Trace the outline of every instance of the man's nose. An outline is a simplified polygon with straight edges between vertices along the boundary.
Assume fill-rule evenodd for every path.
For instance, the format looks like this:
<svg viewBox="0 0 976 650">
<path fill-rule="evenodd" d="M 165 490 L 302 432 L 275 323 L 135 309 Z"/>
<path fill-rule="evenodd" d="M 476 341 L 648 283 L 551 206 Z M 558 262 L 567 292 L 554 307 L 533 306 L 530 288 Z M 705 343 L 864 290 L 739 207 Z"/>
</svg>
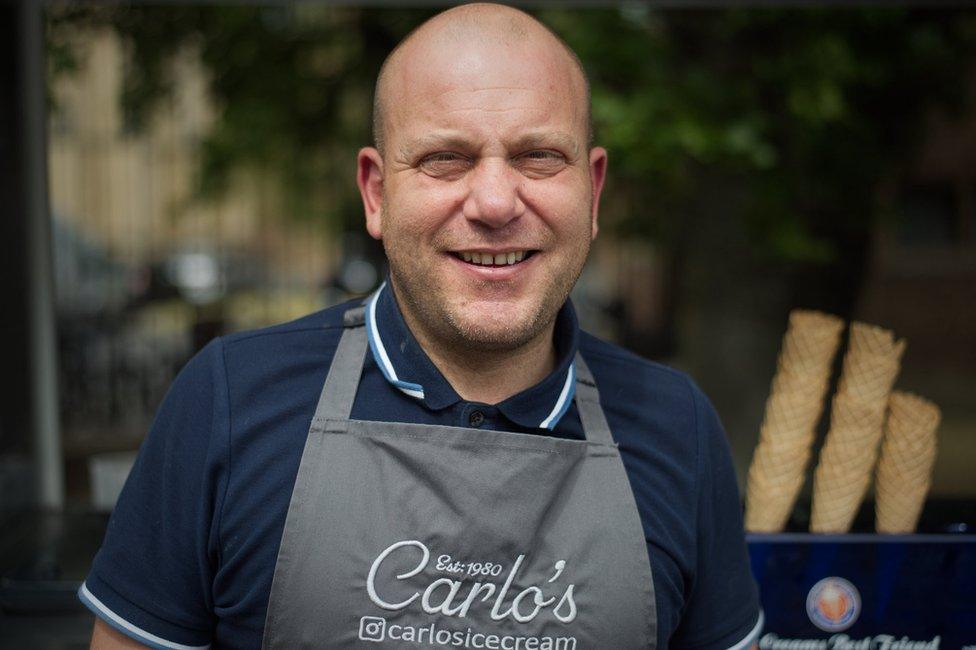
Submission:
<svg viewBox="0 0 976 650">
<path fill-rule="evenodd" d="M 504 159 L 493 158 L 481 160 L 469 174 L 469 192 L 463 206 L 463 215 L 468 219 L 481 222 L 488 227 L 499 228 L 520 217 L 525 212 L 525 206 L 520 196 L 520 188 L 523 178 Z"/>
</svg>

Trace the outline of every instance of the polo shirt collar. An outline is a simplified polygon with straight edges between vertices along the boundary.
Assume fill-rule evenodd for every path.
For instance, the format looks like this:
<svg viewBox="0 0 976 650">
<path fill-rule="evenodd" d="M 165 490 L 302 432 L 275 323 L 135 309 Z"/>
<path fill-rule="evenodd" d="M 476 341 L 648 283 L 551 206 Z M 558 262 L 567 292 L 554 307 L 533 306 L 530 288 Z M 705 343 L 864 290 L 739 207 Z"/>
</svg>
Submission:
<svg viewBox="0 0 976 650">
<path fill-rule="evenodd" d="M 428 409 L 440 410 L 461 402 L 461 398 L 432 362 L 407 327 L 391 288 L 386 281 L 366 300 L 365 323 L 370 347 L 374 360 L 388 382 L 407 395 L 423 402 Z M 554 429 L 571 404 L 575 391 L 575 359 L 579 337 L 579 325 L 571 302 L 567 300 L 557 315 L 554 336 L 557 358 L 557 364 L 553 371 L 539 383 L 495 405 L 505 417 L 524 428 Z"/>
</svg>

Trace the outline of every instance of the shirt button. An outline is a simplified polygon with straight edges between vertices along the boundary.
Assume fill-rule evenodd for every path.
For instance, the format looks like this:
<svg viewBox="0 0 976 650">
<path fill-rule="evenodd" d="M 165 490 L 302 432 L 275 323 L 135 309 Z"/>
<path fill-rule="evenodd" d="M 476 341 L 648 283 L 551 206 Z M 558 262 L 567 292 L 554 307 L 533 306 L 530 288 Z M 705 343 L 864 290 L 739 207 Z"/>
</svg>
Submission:
<svg viewBox="0 0 976 650">
<path fill-rule="evenodd" d="M 480 427 L 483 423 L 485 419 L 483 412 L 476 410 L 469 414 L 469 424 L 473 427 Z"/>
</svg>

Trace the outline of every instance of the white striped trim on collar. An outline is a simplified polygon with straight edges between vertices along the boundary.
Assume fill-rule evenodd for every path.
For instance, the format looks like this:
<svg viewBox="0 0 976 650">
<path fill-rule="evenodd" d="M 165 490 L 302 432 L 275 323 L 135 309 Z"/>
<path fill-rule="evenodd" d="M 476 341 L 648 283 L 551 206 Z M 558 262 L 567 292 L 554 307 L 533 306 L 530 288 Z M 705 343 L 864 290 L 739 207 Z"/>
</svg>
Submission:
<svg viewBox="0 0 976 650">
<path fill-rule="evenodd" d="M 376 305 L 380 295 L 387 285 L 385 280 L 367 301 L 365 312 L 365 323 L 369 345 L 373 355 L 374 359 L 387 381 L 406 394 L 420 400 L 424 400 L 424 389 L 422 385 L 405 381 L 399 378 L 388 355 L 384 344 L 378 330 L 376 319 Z M 576 376 L 575 361 L 568 368 L 561 392 L 551 411 L 537 427 L 547 429 L 553 429 L 567 410 L 575 393 L 575 383 Z"/>
<path fill-rule="evenodd" d="M 417 399 L 424 399 L 424 390 L 421 385 L 400 380 L 390 360 L 378 331 L 375 314 L 376 310 L 376 304 L 381 293 L 386 286 L 385 280 L 368 301 L 365 313 L 365 322 L 367 330 L 368 341 L 375 360 L 386 379 L 404 393 Z"/>
<path fill-rule="evenodd" d="M 565 413 L 569 406 L 575 393 L 576 378 L 575 361 L 573 361 L 568 368 L 561 392 L 552 410 L 546 418 L 540 423 L 539 428 L 554 429 L 556 425 Z"/>
<path fill-rule="evenodd" d="M 757 641 L 764 625 L 764 614 L 761 609 L 756 623 L 752 630 L 740 641 L 727 650 L 744 650 L 749 647 Z"/>
<path fill-rule="evenodd" d="M 130 623 L 111 610 L 89 591 L 86 584 L 82 583 L 78 593 L 80 600 L 108 624 L 130 637 L 153 648 L 160 648 L 170 650 L 207 650 L 211 645 L 197 646 L 192 646 L 180 644 L 159 637 Z"/>
</svg>

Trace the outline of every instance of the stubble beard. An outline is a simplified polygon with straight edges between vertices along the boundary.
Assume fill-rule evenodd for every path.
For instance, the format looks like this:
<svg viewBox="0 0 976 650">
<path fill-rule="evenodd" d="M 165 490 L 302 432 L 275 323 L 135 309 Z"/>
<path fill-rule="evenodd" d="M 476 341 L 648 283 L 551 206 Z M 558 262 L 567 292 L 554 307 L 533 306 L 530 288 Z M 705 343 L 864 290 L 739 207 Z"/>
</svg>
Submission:
<svg viewBox="0 0 976 650">
<path fill-rule="evenodd" d="M 589 251 L 589 238 L 580 243 L 584 250 L 575 267 L 560 274 L 540 290 L 538 301 L 528 305 L 529 313 L 500 323 L 482 314 L 474 314 L 466 318 L 458 312 L 463 308 L 450 298 L 422 262 L 408 251 L 401 252 L 398 246 L 389 244 L 384 240 L 394 291 L 408 325 L 421 328 L 424 332 L 414 332 L 415 336 L 447 347 L 457 352 L 477 350 L 489 352 L 503 352 L 516 350 L 531 343 L 550 329 L 559 310 L 565 302 L 580 275 Z M 491 285 L 485 282 L 486 291 Z"/>
</svg>

